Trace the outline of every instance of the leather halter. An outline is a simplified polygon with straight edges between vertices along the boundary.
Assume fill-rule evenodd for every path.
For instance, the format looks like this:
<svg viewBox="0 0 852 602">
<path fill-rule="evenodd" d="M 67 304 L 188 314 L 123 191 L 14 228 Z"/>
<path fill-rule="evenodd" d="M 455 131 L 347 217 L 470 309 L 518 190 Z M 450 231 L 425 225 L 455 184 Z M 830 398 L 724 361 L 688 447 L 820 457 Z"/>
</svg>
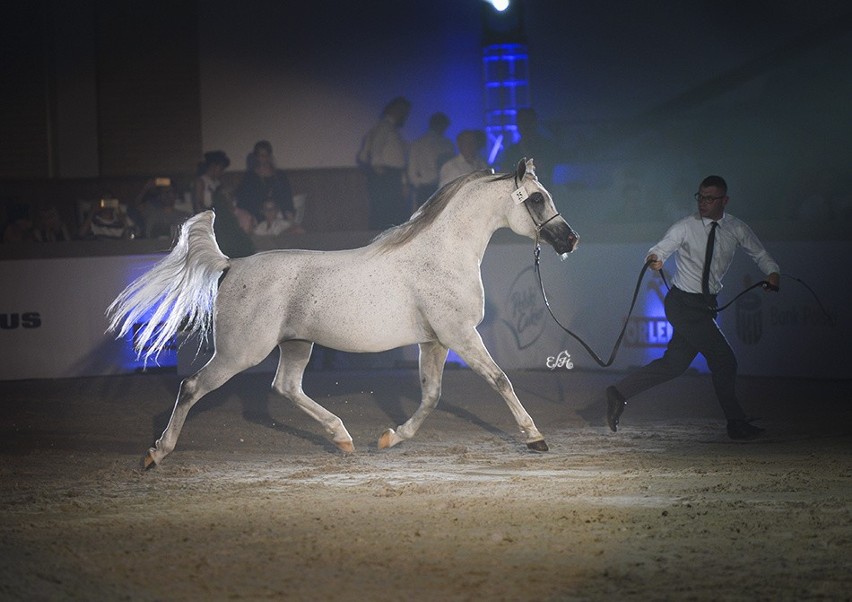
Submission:
<svg viewBox="0 0 852 602">
<path fill-rule="evenodd" d="M 554 215 L 539 224 L 536 223 L 536 217 L 526 202 L 533 196 L 529 195 L 523 202 L 523 204 L 527 210 L 536 229 L 536 236 L 537 240 L 540 232 L 549 222 L 556 218 L 561 216 L 561 213 L 557 211 Z M 515 183 L 516 187 L 520 187 L 522 184 L 522 180 L 520 183 L 516 174 L 515 179 Z"/>
</svg>

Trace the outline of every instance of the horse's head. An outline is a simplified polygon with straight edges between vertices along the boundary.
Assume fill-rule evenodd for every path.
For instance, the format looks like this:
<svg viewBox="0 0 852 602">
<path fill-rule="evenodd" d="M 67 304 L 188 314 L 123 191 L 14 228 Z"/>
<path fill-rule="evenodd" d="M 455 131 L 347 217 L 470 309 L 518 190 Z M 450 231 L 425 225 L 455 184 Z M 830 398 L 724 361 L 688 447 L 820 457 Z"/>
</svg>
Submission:
<svg viewBox="0 0 852 602">
<path fill-rule="evenodd" d="M 511 194 L 515 207 L 509 214 L 509 226 L 515 233 L 537 239 L 541 238 L 553 247 L 557 254 L 562 255 L 573 252 L 579 242 L 579 237 L 557 210 L 550 194 L 541 184 L 536 176 L 532 159 L 520 159 L 514 178 L 518 188 Z"/>
</svg>

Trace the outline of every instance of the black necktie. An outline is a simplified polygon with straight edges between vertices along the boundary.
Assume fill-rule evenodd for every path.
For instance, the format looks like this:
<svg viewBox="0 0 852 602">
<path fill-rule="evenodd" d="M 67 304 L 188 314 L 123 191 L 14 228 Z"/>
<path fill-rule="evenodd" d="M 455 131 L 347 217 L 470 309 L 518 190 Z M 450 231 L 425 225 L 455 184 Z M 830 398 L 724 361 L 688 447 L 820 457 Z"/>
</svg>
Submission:
<svg viewBox="0 0 852 602">
<path fill-rule="evenodd" d="M 709 294 L 709 282 L 710 268 L 712 260 L 716 230 L 718 223 L 714 221 L 711 225 L 711 230 L 709 234 L 706 247 L 704 267 L 703 268 L 701 284 L 703 294 Z"/>
</svg>

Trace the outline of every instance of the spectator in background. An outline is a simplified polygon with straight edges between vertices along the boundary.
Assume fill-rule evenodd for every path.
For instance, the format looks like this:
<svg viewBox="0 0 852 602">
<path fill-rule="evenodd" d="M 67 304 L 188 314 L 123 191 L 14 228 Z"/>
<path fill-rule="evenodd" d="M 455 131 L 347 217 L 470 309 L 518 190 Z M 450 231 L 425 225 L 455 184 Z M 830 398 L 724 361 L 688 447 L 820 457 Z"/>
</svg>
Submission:
<svg viewBox="0 0 852 602">
<path fill-rule="evenodd" d="M 368 194 L 370 203 L 368 224 L 370 229 L 378 230 L 407 221 L 411 213 L 407 198 L 406 168 L 407 164 L 407 144 L 400 132 L 410 114 L 411 104 L 405 97 L 397 97 L 388 103 L 383 110 L 379 121 L 365 136 L 357 156 L 358 164 L 366 171 Z"/>
<path fill-rule="evenodd" d="M 38 214 L 34 231 L 35 239 L 41 242 L 58 242 L 72 240 L 69 231 L 65 224 L 61 219 L 58 211 L 56 207 L 51 205 L 40 209 Z"/>
<path fill-rule="evenodd" d="M 4 228 L 2 241 L 5 243 L 11 243 L 31 241 L 36 241 L 33 230 L 33 223 L 30 214 L 30 205 L 16 202 L 13 202 L 8 205 L 6 210 L 7 216 L 7 226 Z"/>
<path fill-rule="evenodd" d="M 122 208 L 118 199 L 108 195 L 95 203 L 87 215 L 79 231 L 79 236 L 83 238 L 104 240 L 130 238 L 134 236 L 134 223 Z"/>
<path fill-rule="evenodd" d="M 514 171 L 519 160 L 523 158 L 533 159 L 536 167 L 536 174 L 545 186 L 552 184 L 553 170 L 559 159 L 559 152 L 558 147 L 552 139 L 544 135 L 540 129 L 538 116 L 535 110 L 529 107 L 518 109 L 516 118 L 518 132 L 520 136 L 518 142 L 507 147 L 504 152 L 501 164 L 503 171 L 510 172 Z"/>
<path fill-rule="evenodd" d="M 136 200 L 135 206 L 142 217 L 144 225 L 144 234 L 146 238 L 165 238 L 174 239 L 179 227 L 191 215 L 175 207 L 177 194 L 169 178 L 158 178 L 148 180 Z"/>
<path fill-rule="evenodd" d="M 443 113 L 437 112 L 430 117 L 428 131 L 412 143 L 407 169 L 408 181 L 412 189 L 412 197 L 416 208 L 423 204 L 438 188 L 440 167 L 455 154 L 455 148 L 451 140 L 444 135 L 450 124 L 449 118 Z"/>
<path fill-rule="evenodd" d="M 285 173 L 275 167 L 272 146 L 268 141 L 262 140 L 255 144 L 253 152 L 252 169 L 246 172 L 235 191 L 237 206 L 251 214 L 257 222 L 263 219 L 262 205 L 267 200 L 275 201 L 282 218 L 292 221 L 295 214 L 290 183 Z"/>
<path fill-rule="evenodd" d="M 441 167 L 440 172 L 439 186 L 443 186 L 457 178 L 463 175 L 488 168 L 487 164 L 480 154 L 485 145 L 486 141 L 485 133 L 480 130 L 464 130 L 458 134 L 456 142 L 460 153 L 448 161 Z"/>
<path fill-rule="evenodd" d="M 248 256 L 256 251 L 250 235 L 256 224 L 252 215 L 236 206 L 235 199 L 232 191 L 221 185 L 214 194 L 213 201 L 213 207 L 215 211 L 214 230 L 218 245 L 224 254 L 231 258 Z"/>
<path fill-rule="evenodd" d="M 218 150 L 204 153 L 204 161 L 199 164 L 193 188 L 192 202 L 194 213 L 199 213 L 213 207 L 213 197 L 216 191 L 221 185 L 221 178 L 231 161 L 223 151 Z"/>
<path fill-rule="evenodd" d="M 282 217 L 275 202 L 271 200 L 268 200 L 263 203 L 262 209 L 264 218 L 254 227 L 253 234 L 259 236 L 276 236 L 284 232 L 299 233 L 304 232 L 301 228 L 293 222 Z"/>
</svg>

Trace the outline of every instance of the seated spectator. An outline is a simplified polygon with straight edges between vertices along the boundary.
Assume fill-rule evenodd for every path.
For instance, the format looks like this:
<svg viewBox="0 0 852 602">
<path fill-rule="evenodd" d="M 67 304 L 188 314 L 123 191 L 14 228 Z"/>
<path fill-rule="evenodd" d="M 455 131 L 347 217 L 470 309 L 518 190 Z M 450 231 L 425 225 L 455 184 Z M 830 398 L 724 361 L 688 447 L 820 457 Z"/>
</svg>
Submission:
<svg viewBox="0 0 852 602">
<path fill-rule="evenodd" d="M 236 198 L 237 206 L 251 213 L 258 221 L 263 219 L 262 204 L 268 199 L 275 201 L 283 218 L 289 221 L 293 221 L 294 211 L 290 182 L 285 173 L 275 167 L 271 144 L 264 140 L 256 143 L 254 147 L 252 168 L 245 173 L 236 191 Z"/>
<path fill-rule="evenodd" d="M 136 206 L 142 217 L 144 225 L 144 234 L 146 238 L 174 238 L 180 225 L 190 217 L 188 213 L 176 208 L 177 194 L 170 180 L 162 178 L 148 180 L 136 200 Z"/>
<path fill-rule="evenodd" d="M 106 197 L 99 200 L 88 213 L 84 222 L 79 231 L 79 236 L 82 238 L 103 240 L 129 238 L 135 237 L 134 224 L 120 204 L 118 199 Z"/>
<path fill-rule="evenodd" d="M 457 143 L 459 154 L 445 163 L 440 170 L 439 186 L 443 186 L 459 177 L 475 171 L 487 169 L 488 165 L 481 156 L 481 151 L 485 147 L 486 139 L 484 132 L 480 130 L 464 130 L 457 135 Z"/>
<path fill-rule="evenodd" d="M 255 225 L 253 216 L 236 206 L 232 192 L 224 187 L 219 187 L 213 197 L 213 207 L 215 211 L 214 230 L 218 245 L 224 254 L 231 258 L 248 256 L 255 252 L 254 244 L 249 236 Z"/>
<path fill-rule="evenodd" d="M 40 209 L 38 214 L 34 232 L 35 239 L 41 242 L 53 242 L 68 241 L 72 239 L 65 223 L 62 221 L 56 206 L 49 206 Z"/>
<path fill-rule="evenodd" d="M 224 152 L 216 150 L 205 153 L 203 162 L 199 164 L 193 190 L 192 202 L 194 212 L 199 213 L 213 207 L 213 197 L 216 191 L 221 185 L 221 177 L 230 164 L 230 160 Z"/>
<path fill-rule="evenodd" d="M 281 214 L 276 203 L 271 200 L 267 200 L 262 204 L 263 218 L 254 228 L 254 234 L 260 236 L 276 236 L 284 232 L 296 233 L 300 233 L 304 232 L 302 228 L 290 220 L 285 219 Z"/>
<path fill-rule="evenodd" d="M 273 200 L 269 199 L 262 204 L 262 212 L 263 218 L 257 224 L 254 229 L 254 234 L 260 236 L 275 236 L 289 229 L 292 225 L 290 221 L 286 220 L 282 217 L 277 205 Z"/>
<path fill-rule="evenodd" d="M 33 230 L 33 224 L 30 214 L 30 206 L 22 203 L 10 203 L 7 207 L 7 216 L 8 222 L 3 232 L 2 242 L 7 243 L 11 243 L 31 241 L 36 241 Z"/>
</svg>

